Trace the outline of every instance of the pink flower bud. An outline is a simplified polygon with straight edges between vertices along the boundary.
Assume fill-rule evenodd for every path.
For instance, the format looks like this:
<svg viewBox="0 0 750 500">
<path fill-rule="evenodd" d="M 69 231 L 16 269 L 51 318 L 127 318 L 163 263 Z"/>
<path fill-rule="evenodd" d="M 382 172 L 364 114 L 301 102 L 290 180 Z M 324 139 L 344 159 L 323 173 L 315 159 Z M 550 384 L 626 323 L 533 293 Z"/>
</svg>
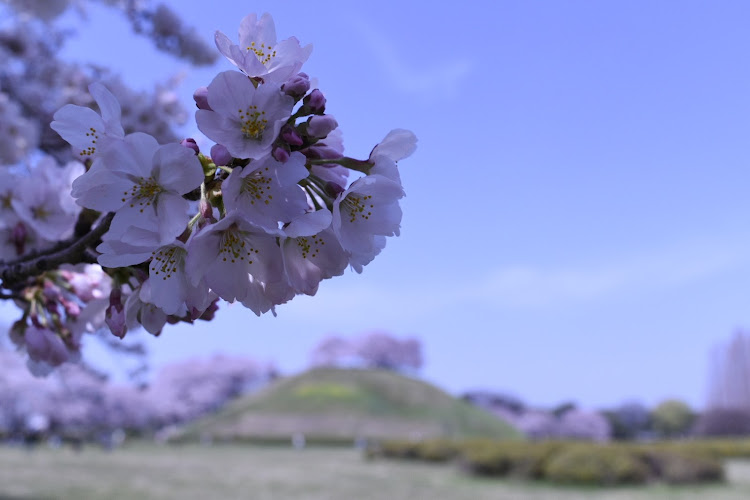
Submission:
<svg viewBox="0 0 750 500">
<path fill-rule="evenodd" d="M 110 294 L 110 304 L 105 312 L 105 322 L 110 329 L 111 333 L 121 339 L 123 338 L 127 332 L 127 328 L 124 308 L 122 304 L 122 294 L 120 288 L 113 288 Z"/>
<path fill-rule="evenodd" d="M 194 151 L 196 155 L 200 153 L 200 150 L 195 140 L 191 138 L 186 138 L 179 143 L 183 146 L 193 150 Z"/>
<path fill-rule="evenodd" d="M 38 313 L 33 313 L 29 316 L 30 322 L 31 320 L 32 325 L 38 328 L 44 328 L 44 326 L 39 317 Z"/>
<path fill-rule="evenodd" d="M 291 78 L 280 87 L 284 93 L 292 97 L 296 100 L 298 100 L 306 94 L 310 87 L 310 83 L 308 75 L 304 73 L 299 73 Z"/>
<path fill-rule="evenodd" d="M 196 106 L 200 109 L 212 111 L 212 108 L 208 105 L 207 94 L 208 92 L 207 87 L 200 87 L 194 91 L 193 97 L 196 103 Z"/>
<path fill-rule="evenodd" d="M 334 148 L 330 147 L 323 143 L 318 143 L 301 151 L 307 158 L 312 159 L 337 159 L 342 157 L 342 153 L 338 150 Z"/>
<path fill-rule="evenodd" d="M 330 115 L 317 115 L 309 118 L 307 124 L 307 132 L 310 136 L 321 139 L 327 137 L 329 133 L 338 127 L 338 124 L 334 117 Z"/>
<path fill-rule="evenodd" d="M 62 339 L 52 331 L 35 327 L 31 327 L 26 330 L 25 337 L 26 348 L 30 358 L 34 361 L 41 362 L 45 362 L 53 366 L 57 366 L 63 363 L 69 358 L 69 354 Z"/>
<path fill-rule="evenodd" d="M 199 203 L 199 209 L 201 216 L 205 219 L 210 219 L 213 215 L 213 209 L 210 203 L 206 199 L 202 198 Z"/>
<path fill-rule="evenodd" d="M 81 311 L 80 307 L 77 303 L 61 297 L 61 302 L 65 310 L 67 316 L 71 318 L 76 318 L 80 315 Z"/>
<path fill-rule="evenodd" d="M 28 234 L 25 226 L 23 222 L 19 221 L 14 227 L 13 229 L 11 238 L 16 250 L 17 255 L 22 255 L 25 251 L 25 246 Z"/>
<path fill-rule="evenodd" d="M 27 328 L 27 323 L 23 320 L 19 320 L 14 322 L 9 331 L 9 337 L 14 344 L 19 347 L 24 344 L 24 335 Z"/>
<path fill-rule="evenodd" d="M 290 152 L 286 148 L 282 147 L 275 147 L 272 151 L 272 155 L 275 160 L 282 163 L 286 163 L 290 156 Z"/>
<path fill-rule="evenodd" d="M 336 183 L 330 181 L 326 183 L 325 188 L 326 193 L 333 197 L 338 197 L 338 195 L 344 192 L 345 188 Z"/>
<path fill-rule="evenodd" d="M 318 89 L 314 89 L 312 92 L 303 99 L 303 105 L 310 113 L 315 114 L 324 114 L 325 108 L 326 100 L 322 92 Z"/>
<path fill-rule="evenodd" d="M 282 139 L 290 145 L 295 146 L 300 146 L 303 144 L 303 140 L 295 128 L 288 125 L 284 125 L 281 130 L 280 134 Z"/>
<path fill-rule="evenodd" d="M 229 152 L 226 147 L 220 144 L 216 144 L 210 149 L 211 158 L 216 165 L 222 166 L 226 166 L 232 161 L 233 157 Z"/>
</svg>

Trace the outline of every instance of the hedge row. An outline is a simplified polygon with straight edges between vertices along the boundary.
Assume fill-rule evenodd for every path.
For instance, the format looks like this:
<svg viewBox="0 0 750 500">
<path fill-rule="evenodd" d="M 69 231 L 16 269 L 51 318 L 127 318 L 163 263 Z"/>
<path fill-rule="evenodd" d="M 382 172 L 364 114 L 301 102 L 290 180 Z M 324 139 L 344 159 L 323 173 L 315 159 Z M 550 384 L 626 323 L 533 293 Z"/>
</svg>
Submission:
<svg viewBox="0 0 750 500">
<path fill-rule="evenodd" d="M 456 461 L 465 472 L 473 475 L 541 480 L 564 484 L 601 485 L 640 484 L 657 480 L 671 484 L 689 484 L 722 481 L 724 477 L 723 462 L 725 458 L 750 457 L 750 441 L 734 442 L 713 440 L 709 441 L 669 442 L 645 444 L 601 444 L 557 441 L 539 442 L 504 442 L 431 440 L 422 442 L 400 441 L 385 441 L 366 449 L 366 456 L 439 462 Z"/>
</svg>

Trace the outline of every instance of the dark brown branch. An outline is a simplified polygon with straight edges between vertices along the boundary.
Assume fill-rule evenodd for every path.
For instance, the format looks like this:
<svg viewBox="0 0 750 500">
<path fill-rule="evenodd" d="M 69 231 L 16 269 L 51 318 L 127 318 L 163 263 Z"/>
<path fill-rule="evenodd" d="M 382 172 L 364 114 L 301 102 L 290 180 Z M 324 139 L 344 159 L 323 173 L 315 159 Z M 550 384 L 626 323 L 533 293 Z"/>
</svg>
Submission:
<svg viewBox="0 0 750 500">
<path fill-rule="evenodd" d="M 88 262 L 91 258 L 86 254 L 90 247 L 98 244 L 102 236 L 109 228 L 114 213 L 109 213 L 101 221 L 98 226 L 86 234 L 72 241 L 67 239 L 65 247 L 58 250 L 59 244 L 54 247 L 56 251 L 43 253 L 30 258 L 25 258 L 18 261 L 7 263 L 0 263 L 0 277 L 2 281 L 2 287 L 9 289 L 30 277 L 38 275 L 47 270 L 55 269 L 63 264 L 76 264 L 82 262 Z"/>
</svg>

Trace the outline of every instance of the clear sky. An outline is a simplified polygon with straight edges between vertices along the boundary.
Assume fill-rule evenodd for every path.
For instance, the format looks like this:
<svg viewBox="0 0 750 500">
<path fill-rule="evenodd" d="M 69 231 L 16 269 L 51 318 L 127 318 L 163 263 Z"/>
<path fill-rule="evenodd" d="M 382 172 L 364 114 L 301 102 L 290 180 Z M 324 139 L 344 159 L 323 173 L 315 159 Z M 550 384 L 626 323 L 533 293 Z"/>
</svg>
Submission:
<svg viewBox="0 0 750 500">
<path fill-rule="evenodd" d="M 154 363 L 219 352 L 245 354 L 276 362 L 285 373 L 305 368 L 310 350 L 325 335 L 355 336 L 374 328 L 422 339 L 425 349 L 424 377 L 453 392 L 479 387 L 513 392 L 531 404 L 550 405 L 572 398 L 584 406 L 608 406 L 635 399 L 651 405 L 667 397 L 680 397 L 697 406 L 704 404 L 710 347 L 750 322 L 750 78 L 748 58 L 750 5 L 746 2 L 653 1 L 468 1 L 442 8 L 435 2 L 170 1 L 210 41 L 216 28 L 235 39 L 240 20 L 251 11 L 272 13 L 280 40 L 292 35 L 315 47 L 303 70 L 315 77 L 343 131 L 348 154 L 361 157 L 392 128 L 410 128 L 420 137 L 417 153 L 400 165 L 406 193 L 402 232 L 360 276 L 352 272 L 322 284 L 316 297 L 300 297 L 278 308 L 278 316 L 257 317 L 240 306 L 222 306 L 215 322 L 166 328 L 161 338 L 149 342 Z M 146 41 L 132 38 L 123 19 L 92 7 L 87 33 L 67 46 L 71 59 L 98 61 L 119 68 L 126 81 L 143 88 L 185 68 L 183 64 L 153 52 Z M 181 88 L 187 104 L 195 87 L 208 84 L 217 72 L 234 68 L 223 58 L 214 68 L 191 72 Z"/>
</svg>

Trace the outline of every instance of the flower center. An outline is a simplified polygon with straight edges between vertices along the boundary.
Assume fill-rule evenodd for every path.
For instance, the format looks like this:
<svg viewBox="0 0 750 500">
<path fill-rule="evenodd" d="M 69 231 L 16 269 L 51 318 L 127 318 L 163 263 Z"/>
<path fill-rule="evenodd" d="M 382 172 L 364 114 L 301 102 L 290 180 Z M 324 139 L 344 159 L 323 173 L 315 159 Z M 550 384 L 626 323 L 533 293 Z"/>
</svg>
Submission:
<svg viewBox="0 0 750 500">
<path fill-rule="evenodd" d="M 247 257 L 247 264 L 253 264 L 252 256 L 259 253 L 259 251 L 247 245 L 245 240 L 242 239 L 236 231 L 232 231 L 230 230 L 223 233 L 219 251 L 219 255 L 225 263 L 228 259 L 231 263 L 235 263 L 237 260 L 244 261 Z"/>
<path fill-rule="evenodd" d="M 297 244 L 301 251 L 302 258 L 306 260 L 309 256 L 311 259 L 317 257 L 321 246 L 325 245 L 325 241 L 317 235 L 313 235 L 309 237 L 300 237 L 296 238 Z"/>
<path fill-rule="evenodd" d="M 256 201 L 262 201 L 267 205 L 270 203 L 274 196 L 270 193 L 270 187 L 272 182 L 272 178 L 264 176 L 264 172 L 269 172 L 269 167 L 265 167 L 262 173 L 260 170 L 250 173 L 243 179 L 242 192 L 248 193 L 250 197 L 250 204 L 254 205 Z"/>
<path fill-rule="evenodd" d="M 349 214 L 349 222 L 354 223 L 359 218 L 367 221 L 372 214 L 371 208 L 372 210 L 375 204 L 367 203 L 372 199 L 372 195 L 358 196 L 350 193 L 343 201 L 342 204 Z"/>
<path fill-rule="evenodd" d="M 173 274 L 177 272 L 179 266 L 182 262 L 184 251 L 178 247 L 171 246 L 173 247 L 162 248 L 155 252 L 152 252 L 153 257 L 151 262 L 150 269 L 154 274 L 155 277 L 161 275 L 163 280 L 171 278 Z"/>
<path fill-rule="evenodd" d="M 251 46 L 246 48 L 248 49 L 246 50 L 254 52 L 259 61 L 264 65 L 267 65 L 276 55 L 276 51 L 269 45 L 267 46 L 262 42 L 259 47 L 255 42 L 251 42 Z"/>
<path fill-rule="evenodd" d="M 4 195 L 0 195 L 0 208 L 5 209 L 11 209 L 12 205 L 13 195 L 11 192 L 8 192 Z"/>
<path fill-rule="evenodd" d="M 96 128 L 90 127 L 88 132 L 85 133 L 86 137 L 90 137 L 92 145 L 83 150 L 78 154 L 81 156 L 92 156 L 96 151 L 96 146 L 95 148 L 96 141 L 99 137 Z"/>
<path fill-rule="evenodd" d="M 31 212 L 34 219 L 43 221 L 47 219 L 52 213 L 46 209 L 43 205 L 39 205 L 31 208 Z"/>
<path fill-rule="evenodd" d="M 245 112 L 241 109 L 238 109 L 241 130 L 244 136 L 249 139 L 261 140 L 265 129 L 269 121 L 265 118 L 265 111 L 258 111 L 257 106 L 251 104 Z"/>
<path fill-rule="evenodd" d="M 130 208 L 135 207 L 136 203 L 141 207 L 140 212 L 144 212 L 144 207 L 150 206 L 157 196 L 160 193 L 165 191 L 163 187 L 158 184 L 156 180 L 151 177 L 146 178 L 140 177 L 132 187 L 130 192 L 126 191 L 123 194 L 127 197 L 121 198 L 124 203 L 129 195 L 130 199 Z"/>
</svg>

